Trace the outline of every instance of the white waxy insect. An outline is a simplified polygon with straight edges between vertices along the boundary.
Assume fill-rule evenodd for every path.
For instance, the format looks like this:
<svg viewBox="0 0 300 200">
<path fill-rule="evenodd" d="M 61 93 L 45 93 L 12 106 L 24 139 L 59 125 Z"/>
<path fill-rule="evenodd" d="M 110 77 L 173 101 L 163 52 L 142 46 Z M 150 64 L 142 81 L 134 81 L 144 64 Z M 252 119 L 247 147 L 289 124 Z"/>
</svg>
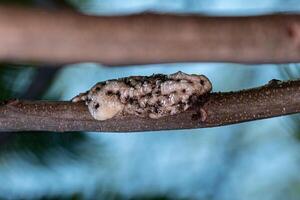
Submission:
<svg viewBox="0 0 300 200">
<path fill-rule="evenodd" d="M 99 82 L 86 92 L 78 95 L 72 99 L 72 102 L 84 101 L 88 107 L 91 114 L 96 120 L 106 120 L 116 116 L 130 114 L 157 119 L 164 116 L 173 115 L 184 111 L 191 107 L 199 97 L 208 93 L 212 90 L 212 84 L 206 76 L 202 75 L 190 75 L 179 71 L 176 73 L 168 75 L 158 74 L 150 76 L 133 76 L 114 80 L 110 80 L 103 82 Z"/>
</svg>

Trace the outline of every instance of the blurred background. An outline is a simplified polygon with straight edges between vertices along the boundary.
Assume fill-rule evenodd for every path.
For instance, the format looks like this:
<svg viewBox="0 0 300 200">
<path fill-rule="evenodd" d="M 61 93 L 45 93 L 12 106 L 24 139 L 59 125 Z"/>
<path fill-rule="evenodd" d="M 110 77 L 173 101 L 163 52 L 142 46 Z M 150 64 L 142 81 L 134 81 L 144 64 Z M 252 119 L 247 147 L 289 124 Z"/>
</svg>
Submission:
<svg viewBox="0 0 300 200">
<path fill-rule="evenodd" d="M 221 127 L 189 130 L 134 133 L 52 133 L 46 132 L 0 133 L 0 199 L 152 199 L 202 199 L 217 200 L 262 199 L 267 200 L 300 198 L 300 130 L 299 115 L 286 116 Z M 59 100 L 69 100 L 80 92 L 85 91 L 99 81 L 133 75 L 150 75 L 154 73 L 172 73 L 181 70 L 187 73 L 205 74 L 213 83 L 213 91 L 231 91 L 263 85 L 271 79 L 298 79 L 300 72 L 298 64 L 276 65 L 246 65 L 226 63 L 186 63 L 109 67 L 94 63 L 80 63 L 59 68 L 60 66 L 45 66 L 36 68 L 29 65 L 2 63 L 0 67 L 0 100 L 11 98 Z M 45 7 L 51 9 L 69 8 L 93 15 L 114 15 L 153 11 L 163 13 L 195 13 L 205 15 L 231 16 L 238 15 L 257 15 L 278 12 L 289 12 L 296 13 L 300 11 L 300 0 L 254 0 L 250 1 L 238 0 L 115 0 L 34 0 L 4 1 L 0 3 Z"/>
</svg>

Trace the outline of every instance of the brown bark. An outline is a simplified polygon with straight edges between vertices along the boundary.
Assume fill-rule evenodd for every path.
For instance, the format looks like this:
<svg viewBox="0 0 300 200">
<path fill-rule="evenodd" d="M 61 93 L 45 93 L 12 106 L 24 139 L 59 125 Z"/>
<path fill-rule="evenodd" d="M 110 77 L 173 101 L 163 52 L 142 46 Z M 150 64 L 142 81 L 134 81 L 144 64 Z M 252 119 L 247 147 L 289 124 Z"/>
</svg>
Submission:
<svg viewBox="0 0 300 200">
<path fill-rule="evenodd" d="M 300 112 L 300 81 L 291 81 L 287 82 L 271 81 L 270 83 L 262 87 L 239 91 L 237 92 L 213 93 L 200 100 L 199 104 L 185 112 L 175 115 L 158 119 L 141 118 L 133 115 L 119 117 L 104 121 L 97 121 L 92 118 L 88 111 L 86 106 L 82 103 L 60 102 L 26 101 L 14 101 L 2 102 L 0 109 L 0 131 L 21 131 L 32 130 L 55 131 L 96 131 L 119 132 L 142 131 L 150 131 L 176 129 L 184 129 L 220 126 L 254 120 L 296 113 Z"/>
<path fill-rule="evenodd" d="M 110 65 L 197 61 L 221 61 L 255 63 L 265 63 L 300 62 L 300 15 L 279 15 L 244 17 L 221 17 L 185 16 L 150 14 L 142 14 L 129 16 L 111 17 L 105 17 L 85 16 L 71 11 L 48 11 L 36 9 L 0 6 L 0 59 L 6 61 L 30 61 L 48 63 L 70 63 L 87 61 L 98 62 Z"/>
</svg>

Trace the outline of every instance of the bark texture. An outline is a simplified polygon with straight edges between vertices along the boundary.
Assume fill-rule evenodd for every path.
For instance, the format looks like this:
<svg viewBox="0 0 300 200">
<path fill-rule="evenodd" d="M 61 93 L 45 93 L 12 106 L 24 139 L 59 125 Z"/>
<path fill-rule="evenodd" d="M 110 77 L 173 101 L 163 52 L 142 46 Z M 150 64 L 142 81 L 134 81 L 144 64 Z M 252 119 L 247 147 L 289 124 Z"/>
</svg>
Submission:
<svg viewBox="0 0 300 200">
<path fill-rule="evenodd" d="M 86 106 L 82 103 L 60 102 L 30 101 L 11 100 L 2 102 L 0 106 L 0 131 L 21 131 L 32 130 L 55 131 L 61 132 L 66 131 L 132 132 L 133 131 L 151 131 L 177 129 L 184 129 L 210 127 L 220 126 L 254 120 L 296 113 L 300 112 L 300 81 L 293 81 L 283 82 L 276 80 L 272 80 L 267 85 L 256 88 L 234 92 L 218 93 L 213 93 L 199 100 L 199 104 L 185 112 L 179 114 L 158 119 L 142 118 L 132 115 L 119 117 L 104 121 L 97 121 L 92 118 Z"/>
<path fill-rule="evenodd" d="M 98 62 L 110 65 L 156 63 L 175 62 L 204 61 L 216 61 L 254 63 L 300 62 L 300 15 L 278 15 L 243 17 L 223 17 L 185 16 L 150 14 L 142 14 L 127 16 L 103 17 L 87 16 L 69 11 L 49 11 L 37 9 L 0 6 L 0 59 L 7 61 L 26 61 L 61 64 L 79 62 Z"/>
</svg>

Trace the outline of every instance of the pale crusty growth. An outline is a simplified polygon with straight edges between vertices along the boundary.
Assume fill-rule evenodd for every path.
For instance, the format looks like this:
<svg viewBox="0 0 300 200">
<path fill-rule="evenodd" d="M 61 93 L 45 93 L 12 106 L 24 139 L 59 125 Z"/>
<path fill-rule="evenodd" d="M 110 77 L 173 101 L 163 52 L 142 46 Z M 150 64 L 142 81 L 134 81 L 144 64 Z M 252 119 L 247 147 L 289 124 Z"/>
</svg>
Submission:
<svg viewBox="0 0 300 200">
<path fill-rule="evenodd" d="M 95 119 L 100 120 L 106 120 L 118 115 L 122 115 L 131 114 L 143 117 L 148 117 L 157 119 L 164 116 L 177 114 L 186 110 L 194 103 L 195 103 L 200 96 L 210 92 L 212 88 L 212 86 L 208 78 L 203 75 L 189 75 L 179 71 L 179 72 L 169 75 L 160 74 L 149 76 L 134 76 L 113 80 L 109 80 L 105 82 L 99 82 L 88 91 L 78 95 L 71 100 L 74 102 L 85 101 L 88 106 L 90 112 Z"/>
</svg>

